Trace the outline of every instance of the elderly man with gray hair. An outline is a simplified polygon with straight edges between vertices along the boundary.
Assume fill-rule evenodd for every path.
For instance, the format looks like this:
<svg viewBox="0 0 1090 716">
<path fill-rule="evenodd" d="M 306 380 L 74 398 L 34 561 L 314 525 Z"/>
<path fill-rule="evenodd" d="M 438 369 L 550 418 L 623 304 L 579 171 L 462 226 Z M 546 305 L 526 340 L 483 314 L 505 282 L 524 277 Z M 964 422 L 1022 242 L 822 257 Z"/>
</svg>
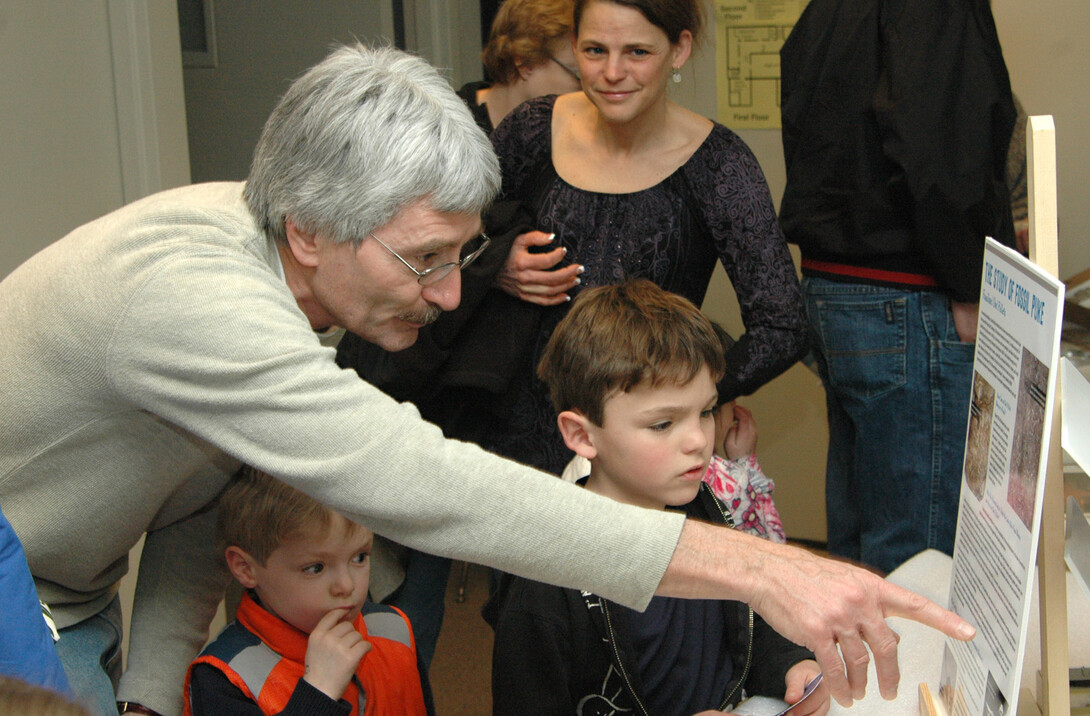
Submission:
<svg viewBox="0 0 1090 716">
<path fill-rule="evenodd" d="M 216 495 L 243 462 L 268 472 L 372 529 L 417 549 L 481 563 L 537 580 L 590 590 L 637 609 L 655 594 L 747 601 L 784 635 L 816 652 L 833 694 L 843 702 L 862 695 L 870 643 L 884 694 L 897 687 L 896 639 L 883 617 L 904 614 L 966 639 L 973 630 L 955 615 L 863 571 L 675 515 L 625 506 L 443 436 L 409 405 L 399 405 L 350 372 L 336 368 L 331 344 L 345 328 L 391 351 L 412 345 L 420 328 L 460 302 L 460 269 L 487 247 L 479 216 L 499 190 L 499 169 L 487 139 L 444 79 L 423 61 L 396 51 L 356 46 L 340 48 L 294 83 L 267 121 L 247 182 L 197 185 L 158 193 L 81 227 L 33 257 L 0 283 L 0 361 L 6 368 L 0 389 L 0 503 L 23 543 L 38 589 L 62 628 L 58 648 L 74 690 L 106 714 L 114 711 L 178 713 L 184 668 L 200 648 L 226 581 L 211 539 Z M 118 585 L 131 548 L 145 535 L 131 624 L 128 669 L 120 674 Z"/>
</svg>

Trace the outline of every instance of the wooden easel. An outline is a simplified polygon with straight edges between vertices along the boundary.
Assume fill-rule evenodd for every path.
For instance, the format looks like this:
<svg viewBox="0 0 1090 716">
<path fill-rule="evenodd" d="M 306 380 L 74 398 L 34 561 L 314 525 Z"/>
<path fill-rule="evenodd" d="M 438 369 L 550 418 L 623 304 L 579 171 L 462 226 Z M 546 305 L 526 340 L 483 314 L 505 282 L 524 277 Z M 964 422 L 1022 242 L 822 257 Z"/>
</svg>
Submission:
<svg viewBox="0 0 1090 716">
<path fill-rule="evenodd" d="M 1051 434 L 1048 445 L 1042 523 L 1037 556 L 1038 567 L 1042 665 L 1039 691 L 1035 702 L 1023 684 L 1018 716 L 1065 716 L 1070 713 L 1066 568 L 1064 560 L 1065 537 L 1064 526 L 1063 463 L 1061 440 L 1061 386 L 1057 375 Z M 1027 166 L 1029 205 L 1029 259 L 1055 277 L 1059 278 L 1055 128 L 1052 116 L 1029 117 L 1027 129 Z"/>
<path fill-rule="evenodd" d="M 1052 425 L 1048 443 L 1041 527 L 1037 557 L 1039 585 L 1041 655 L 1042 665 L 1037 698 L 1023 684 L 1019 698 L 1018 716 L 1067 716 L 1070 712 L 1068 661 L 1067 590 L 1066 583 L 1063 478 L 1063 462 L 1061 442 L 1061 387 L 1057 376 Z M 1027 129 L 1027 165 L 1029 209 L 1029 259 L 1058 279 L 1058 241 L 1055 131 L 1052 116 L 1029 117 Z M 928 684 L 919 684 L 919 711 L 922 716 L 947 716 L 941 701 L 933 695 Z"/>
</svg>

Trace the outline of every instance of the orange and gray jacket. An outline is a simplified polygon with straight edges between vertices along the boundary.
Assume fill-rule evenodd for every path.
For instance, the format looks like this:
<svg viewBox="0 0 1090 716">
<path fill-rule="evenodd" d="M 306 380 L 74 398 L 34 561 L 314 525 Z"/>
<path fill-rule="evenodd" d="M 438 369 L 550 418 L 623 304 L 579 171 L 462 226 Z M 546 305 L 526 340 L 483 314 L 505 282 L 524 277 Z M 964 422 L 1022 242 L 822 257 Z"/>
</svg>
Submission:
<svg viewBox="0 0 1090 716">
<path fill-rule="evenodd" d="M 373 647 L 360 662 L 355 675 L 339 702 L 329 699 L 302 680 L 308 636 L 264 609 L 246 593 L 239 607 L 236 620 L 227 626 L 196 658 L 187 673 L 185 693 L 185 716 L 219 715 L 224 712 L 224 703 L 237 702 L 240 692 L 266 714 L 314 713 L 316 701 L 326 701 L 330 713 L 349 713 L 353 716 L 423 715 L 433 713 L 420 676 L 414 640 L 408 619 L 397 608 L 367 603 L 353 625 Z M 201 669 L 202 665 L 212 666 L 216 671 Z M 227 684 L 215 672 L 227 678 Z"/>
</svg>

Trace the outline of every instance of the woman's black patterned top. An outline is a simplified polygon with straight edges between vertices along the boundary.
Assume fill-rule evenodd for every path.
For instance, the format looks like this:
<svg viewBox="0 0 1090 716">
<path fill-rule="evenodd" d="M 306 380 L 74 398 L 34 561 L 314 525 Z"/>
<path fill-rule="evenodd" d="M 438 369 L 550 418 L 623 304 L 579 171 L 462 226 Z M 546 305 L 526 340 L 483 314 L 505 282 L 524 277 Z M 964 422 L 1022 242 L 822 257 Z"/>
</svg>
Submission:
<svg viewBox="0 0 1090 716">
<path fill-rule="evenodd" d="M 555 244 L 569 249 L 565 259 L 585 266 L 580 289 L 641 277 L 701 305 L 717 258 L 722 262 L 738 297 L 746 331 L 727 356 L 727 372 L 719 387 L 724 399 L 752 392 L 791 366 L 806 351 L 807 327 L 796 271 L 778 223 L 770 193 L 757 160 L 738 136 L 719 124 L 684 165 L 659 184 L 634 193 L 609 194 L 586 191 L 570 185 L 557 175 L 551 161 L 551 121 L 555 95 L 528 101 L 509 115 L 491 135 L 502 166 L 504 199 L 524 199 L 537 209 L 538 230 L 556 234 Z M 509 399 L 508 418 L 483 445 L 487 448 L 551 472 L 560 472 L 571 456 L 561 440 L 545 386 L 533 371 L 550 334 L 568 307 L 547 308 L 541 330 Z M 525 196 L 535 187 L 536 197 Z"/>
</svg>

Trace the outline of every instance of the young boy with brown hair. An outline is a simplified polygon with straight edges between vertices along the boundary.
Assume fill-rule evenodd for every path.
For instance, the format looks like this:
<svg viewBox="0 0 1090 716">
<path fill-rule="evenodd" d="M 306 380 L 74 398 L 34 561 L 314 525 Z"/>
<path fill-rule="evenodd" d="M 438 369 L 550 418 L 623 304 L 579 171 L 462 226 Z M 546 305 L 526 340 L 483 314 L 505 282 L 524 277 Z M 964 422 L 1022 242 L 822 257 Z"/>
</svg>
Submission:
<svg viewBox="0 0 1090 716">
<path fill-rule="evenodd" d="M 714 451 L 703 479 L 716 497 L 727 506 L 734 528 L 780 543 L 786 543 L 784 527 L 772 497 L 774 483 L 762 471 L 755 453 L 758 436 L 756 424 L 751 411 L 732 400 L 719 402 L 713 414 L 715 426 Z M 566 481 L 573 482 L 590 474 L 590 461 L 579 455 L 575 455 L 560 476 Z M 719 324 L 712 321 L 712 326 L 720 340 L 724 355 L 736 342 Z"/>
<path fill-rule="evenodd" d="M 658 716 L 727 710 L 748 695 L 772 696 L 794 702 L 820 670 L 811 653 L 778 635 L 746 605 L 737 602 L 654 597 L 644 614 L 625 608 L 592 594 L 509 576 L 485 609 L 496 631 L 493 659 L 493 705 L 495 714 L 595 714 L 631 712 Z M 721 344 L 710 323 L 689 300 L 666 292 L 646 279 L 585 290 L 553 333 L 537 371 L 548 386 L 565 444 L 592 463 L 590 474 L 579 484 L 619 502 L 657 509 L 681 509 L 693 518 L 730 524 L 729 512 L 702 481 L 713 451 L 718 379 L 725 368 Z M 823 685 L 791 713 L 816 716 L 827 713 L 830 696 Z"/>
<path fill-rule="evenodd" d="M 231 483 L 220 498 L 217 537 L 230 573 L 246 588 L 235 619 L 201 653 L 188 670 L 185 689 L 185 714 L 196 716 L 294 714 L 371 716 L 431 714 L 430 695 L 422 682 L 411 624 L 396 608 L 367 603 L 373 533 L 262 472 L 247 467 Z"/>
</svg>

